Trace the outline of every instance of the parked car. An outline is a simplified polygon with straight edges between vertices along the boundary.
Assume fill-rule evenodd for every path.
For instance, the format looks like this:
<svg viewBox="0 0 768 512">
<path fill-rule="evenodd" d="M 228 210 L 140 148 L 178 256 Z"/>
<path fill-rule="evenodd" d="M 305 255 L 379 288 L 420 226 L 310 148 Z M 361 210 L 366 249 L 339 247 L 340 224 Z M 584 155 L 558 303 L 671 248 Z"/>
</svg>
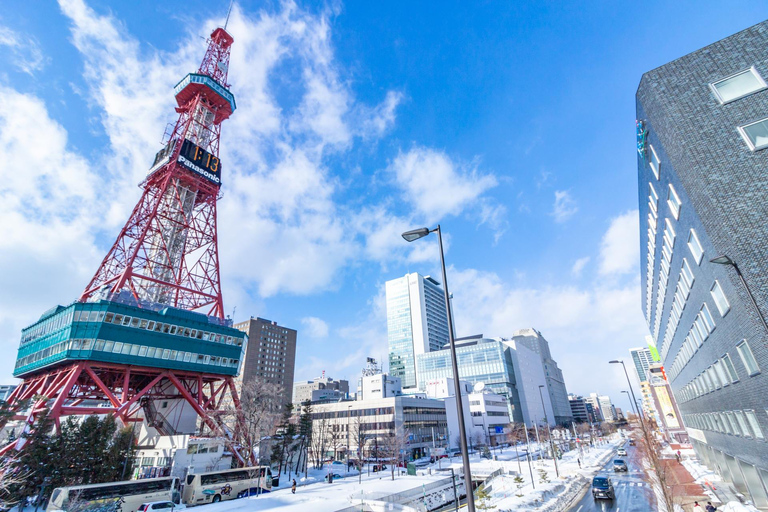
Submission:
<svg viewBox="0 0 768 512">
<path fill-rule="evenodd" d="M 617 455 L 621 457 L 625 457 L 627 456 L 627 452 L 626 449 L 622 448 L 619 448 L 617 452 Z"/>
<path fill-rule="evenodd" d="M 636 443 L 635 439 L 631 438 L 630 437 L 629 444 L 631 446 L 635 446 L 636 444 Z"/>
<path fill-rule="evenodd" d="M 594 500 L 601 499 L 606 499 L 613 500 L 615 497 L 615 491 L 610 478 L 597 476 L 593 479 L 592 486 L 592 492 Z"/>
<path fill-rule="evenodd" d="M 622 471 L 627 472 L 628 468 L 626 462 L 622 459 L 615 459 L 613 463 L 613 468 L 614 472 Z"/>
<path fill-rule="evenodd" d="M 330 464 L 335 465 L 343 465 L 346 464 L 342 461 L 335 460 Z"/>
<path fill-rule="evenodd" d="M 186 509 L 186 506 L 182 504 L 176 504 L 171 501 L 158 501 L 141 504 L 137 512 L 145 512 L 158 511 L 171 512 L 178 511 Z"/>
<path fill-rule="evenodd" d="M 326 474 L 325 476 L 325 480 L 327 481 L 329 480 L 329 476 L 332 477 L 332 480 L 335 480 L 343 478 L 343 476 L 339 474 L 335 473 L 331 473 L 333 474 Z"/>
</svg>

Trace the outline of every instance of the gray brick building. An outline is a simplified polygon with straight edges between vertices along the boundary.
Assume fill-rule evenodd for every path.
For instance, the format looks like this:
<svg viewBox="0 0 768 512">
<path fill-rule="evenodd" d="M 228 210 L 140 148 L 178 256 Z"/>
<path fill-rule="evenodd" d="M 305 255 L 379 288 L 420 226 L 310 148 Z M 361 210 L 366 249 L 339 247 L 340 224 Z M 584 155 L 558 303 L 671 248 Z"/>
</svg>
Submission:
<svg viewBox="0 0 768 512">
<path fill-rule="evenodd" d="M 643 310 L 694 448 L 704 462 L 749 497 L 759 509 L 768 510 L 768 347 L 768 334 L 761 319 L 768 315 L 768 152 L 768 60 L 768 22 L 764 22 L 643 74 L 637 93 L 638 163 Z M 724 255 L 737 264 L 745 282 L 734 266 L 710 261 Z M 753 306 L 750 291 L 758 306 Z"/>
</svg>

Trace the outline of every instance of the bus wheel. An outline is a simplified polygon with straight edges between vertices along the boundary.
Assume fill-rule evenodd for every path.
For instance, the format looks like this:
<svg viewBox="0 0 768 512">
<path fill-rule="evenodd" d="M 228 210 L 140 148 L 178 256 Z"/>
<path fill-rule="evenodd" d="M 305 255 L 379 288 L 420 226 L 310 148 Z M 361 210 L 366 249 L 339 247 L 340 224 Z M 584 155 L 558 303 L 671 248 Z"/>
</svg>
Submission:
<svg viewBox="0 0 768 512">
<path fill-rule="evenodd" d="M 221 500 L 221 496 L 219 495 L 215 495 L 213 498 L 212 502 L 215 503 L 220 502 Z"/>
</svg>

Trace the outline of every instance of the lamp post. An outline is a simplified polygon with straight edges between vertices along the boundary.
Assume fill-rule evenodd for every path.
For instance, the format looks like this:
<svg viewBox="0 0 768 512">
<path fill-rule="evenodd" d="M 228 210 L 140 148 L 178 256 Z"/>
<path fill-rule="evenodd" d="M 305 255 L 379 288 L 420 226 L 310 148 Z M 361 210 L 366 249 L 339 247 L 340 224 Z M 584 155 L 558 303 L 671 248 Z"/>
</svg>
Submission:
<svg viewBox="0 0 768 512">
<path fill-rule="evenodd" d="M 557 462 L 557 455 L 553 443 L 550 429 L 546 414 L 546 411 L 543 399 L 542 388 L 544 388 L 544 385 L 539 385 L 538 387 L 543 410 L 544 412 L 544 420 L 547 427 L 547 431 L 549 440 L 550 448 L 552 452 L 552 456 L 554 463 L 556 475 L 559 479 L 559 472 Z"/>
<path fill-rule="evenodd" d="M 636 400 L 635 397 L 631 383 L 624 362 L 621 360 L 612 360 L 608 362 L 610 363 L 608 364 L 621 364 L 624 370 L 624 371 L 628 384 L 631 394 L 633 403 Z M 640 416 L 642 420 L 643 417 L 642 412 L 640 412 Z"/>
<path fill-rule="evenodd" d="M 408 243 L 427 236 L 433 232 L 437 232 L 439 244 L 441 267 L 443 280 L 444 296 L 448 325 L 451 358 L 454 382 L 459 430 L 460 443 L 467 498 L 467 512 L 475 512 L 475 507 L 466 438 L 466 432 L 463 407 L 461 397 L 461 391 L 454 336 L 453 322 L 450 304 L 450 297 L 447 284 L 447 278 L 440 224 L 435 229 L 421 228 L 405 232 L 401 235 Z"/>
<path fill-rule="evenodd" d="M 349 462 L 350 440 L 350 425 L 351 411 L 352 405 L 348 406 L 347 416 L 346 441 L 346 463 L 345 474 L 347 476 L 350 464 Z"/>
<path fill-rule="evenodd" d="M 625 393 L 629 396 L 627 397 L 630 402 L 631 406 L 630 410 L 639 416 L 639 414 L 636 407 L 636 404 L 634 404 L 632 399 L 630 397 L 629 391 L 625 390 L 623 390 L 620 392 Z"/>
<path fill-rule="evenodd" d="M 736 272 L 748 294 L 753 306 L 759 317 L 767 334 L 768 332 L 768 324 L 765 318 L 761 312 L 751 291 L 736 262 L 732 260 L 726 255 L 722 255 L 710 260 L 710 262 L 721 265 L 732 266 Z"/>
</svg>

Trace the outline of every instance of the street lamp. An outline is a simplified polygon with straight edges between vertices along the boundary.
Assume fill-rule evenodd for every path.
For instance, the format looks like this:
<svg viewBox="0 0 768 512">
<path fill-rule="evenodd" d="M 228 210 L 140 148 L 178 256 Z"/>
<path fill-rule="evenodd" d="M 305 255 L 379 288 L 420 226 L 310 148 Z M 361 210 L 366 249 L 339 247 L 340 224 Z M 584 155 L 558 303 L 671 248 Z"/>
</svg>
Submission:
<svg viewBox="0 0 768 512">
<path fill-rule="evenodd" d="M 620 391 L 623 393 L 626 393 L 628 396 L 628 400 L 630 401 L 631 407 L 631 411 L 638 415 L 639 418 L 639 413 L 637 412 L 636 403 L 635 405 L 630 397 L 629 391 L 625 390 Z"/>
<path fill-rule="evenodd" d="M 722 255 L 710 260 L 710 262 L 721 265 L 732 266 L 736 272 L 746 290 L 755 310 L 756 310 L 766 332 L 768 333 L 768 323 L 761 312 L 751 291 L 736 262 L 732 260 L 726 255 Z"/>
<path fill-rule="evenodd" d="M 612 360 L 608 362 L 610 363 L 608 364 L 621 364 L 624 370 L 625 375 L 628 383 L 632 398 L 633 401 L 635 401 L 635 397 L 631 383 L 624 362 L 621 360 Z M 642 411 L 640 414 L 641 419 L 643 418 Z"/>
<path fill-rule="evenodd" d="M 428 235 L 433 232 L 437 232 L 439 244 L 441 267 L 443 280 L 444 296 L 448 325 L 451 358 L 455 389 L 457 413 L 459 426 L 460 447 L 461 451 L 467 498 L 467 512 L 475 512 L 475 507 L 466 438 L 466 432 L 461 394 L 461 390 L 455 345 L 453 323 L 451 311 L 442 239 L 440 224 L 435 229 L 421 228 L 405 232 L 401 236 L 408 242 L 412 242 Z"/>
<path fill-rule="evenodd" d="M 557 462 L 557 455 L 555 451 L 553 443 L 549 425 L 546 414 L 546 410 L 544 404 L 542 390 L 544 387 L 544 385 L 539 385 L 538 387 L 543 410 L 544 418 L 545 423 L 547 427 L 548 436 L 556 473 L 556 475 L 559 479 L 559 472 Z"/>
</svg>

